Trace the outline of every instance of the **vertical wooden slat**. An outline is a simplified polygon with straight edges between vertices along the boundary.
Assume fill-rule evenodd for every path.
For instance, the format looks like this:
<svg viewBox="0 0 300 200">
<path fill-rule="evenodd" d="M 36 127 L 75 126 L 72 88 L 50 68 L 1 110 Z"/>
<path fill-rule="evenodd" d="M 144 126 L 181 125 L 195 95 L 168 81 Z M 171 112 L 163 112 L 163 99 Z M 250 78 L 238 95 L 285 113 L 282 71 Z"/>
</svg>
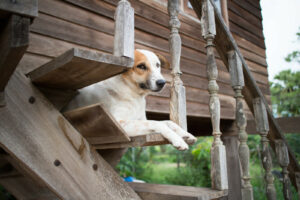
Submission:
<svg viewBox="0 0 300 200">
<path fill-rule="evenodd" d="M 266 189 L 267 199 L 270 200 L 275 200 L 276 198 L 276 193 L 274 185 L 274 180 L 273 176 L 271 172 L 272 168 L 272 158 L 269 149 L 269 141 L 267 137 L 269 129 L 269 127 L 267 113 L 265 105 L 261 98 L 255 98 L 253 101 L 254 114 L 255 116 L 256 128 L 259 133 L 261 137 L 261 143 L 262 147 L 261 152 L 261 157 L 264 169 L 265 169 L 265 175 Z"/>
<path fill-rule="evenodd" d="M 117 56 L 121 56 L 128 57 L 133 59 L 134 57 L 134 11 L 130 4 L 127 0 L 120 0 L 117 7 L 115 14 L 115 25 L 114 46 L 114 55 Z"/>
<path fill-rule="evenodd" d="M 17 15 L 14 14 L 9 17 L 8 21 L 5 25 L 0 31 L 0 107 L 5 106 L 5 94 L 4 90 L 10 78 L 13 73 L 26 50 L 28 46 L 29 42 L 29 32 L 30 18 Z M 3 4 L 1 1 L 1 7 Z"/>
<path fill-rule="evenodd" d="M 248 135 L 246 131 L 247 121 L 246 117 L 244 113 L 243 104 L 243 98 L 242 91 L 244 84 L 244 80 L 242 68 L 242 64 L 236 52 L 232 50 L 228 52 L 228 57 L 229 69 L 231 77 L 231 84 L 235 92 L 236 106 L 236 123 L 238 130 L 240 144 L 239 145 L 239 154 L 242 171 L 242 200 L 253 200 L 253 191 L 252 186 L 250 181 L 249 166 L 249 148 L 247 144 Z"/>
<path fill-rule="evenodd" d="M 289 177 L 289 173 L 287 167 L 288 169 L 289 161 L 288 150 L 286 145 L 284 141 L 280 139 L 276 140 L 275 141 L 275 145 L 276 153 L 279 165 L 282 167 L 283 183 L 283 192 L 285 200 L 292 200 L 292 196 L 290 188 L 291 187 L 291 183 Z"/>
<path fill-rule="evenodd" d="M 222 142 L 220 138 L 221 134 L 220 127 L 220 101 L 218 96 L 218 92 L 219 88 L 216 80 L 218 75 L 218 71 L 215 59 L 214 50 L 214 46 L 213 42 L 216 34 L 214 11 L 212 6 L 209 0 L 203 0 L 202 3 L 202 14 L 201 18 L 202 30 L 202 34 L 207 43 L 206 47 L 207 55 L 207 71 L 209 82 L 208 87 L 209 95 L 210 93 L 209 108 L 210 112 L 214 138 L 213 145 L 211 151 L 211 159 L 212 165 L 211 170 L 212 184 L 213 188 L 221 190 L 228 189 L 227 171 L 226 160 L 226 154 L 225 147 Z"/>
<path fill-rule="evenodd" d="M 171 89 L 170 112 L 170 119 L 176 123 L 184 129 L 187 130 L 186 109 L 186 101 L 185 88 L 181 79 L 180 78 L 181 73 L 180 68 L 181 44 L 181 39 L 179 34 L 180 22 L 178 18 L 179 6 L 179 0 L 168 0 L 168 11 L 170 18 L 169 25 L 171 33 L 170 32 L 169 44 L 171 57 L 172 77 L 173 77 L 171 85 Z"/>
</svg>

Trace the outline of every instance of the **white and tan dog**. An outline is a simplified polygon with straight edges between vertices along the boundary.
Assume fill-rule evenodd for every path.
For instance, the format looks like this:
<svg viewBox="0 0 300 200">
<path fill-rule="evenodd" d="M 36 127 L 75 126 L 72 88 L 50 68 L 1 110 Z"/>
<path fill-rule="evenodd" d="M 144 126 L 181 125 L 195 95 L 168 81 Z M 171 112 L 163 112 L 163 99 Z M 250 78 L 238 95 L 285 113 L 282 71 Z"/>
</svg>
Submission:
<svg viewBox="0 0 300 200">
<path fill-rule="evenodd" d="M 157 92 L 161 90 L 165 84 L 165 81 L 161 73 L 161 67 L 169 63 L 161 56 L 146 50 L 135 50 L 135 59 L 134 66 L 130 69 L 122 74 L 118 75 L 106 80 L 87 87 L 80 90 L 80 94 L 75 97 L 69 104 L 67 109 L 76 108 L 97 103 L 100 103 L 120 124 L 129 136 L 135 136 L 153 133 L 160 133 L 175 147 L 179 150 L 184 150 L 188 149 L 187 143 L 193 144 L 196 140 L 194 136 L 184 130 L 176 124 L 171 121 L 162 121 L 146 120 L 146 102 L 145 97 L 151 92 Z M 188 142 L 186 143 L 183 139 L 184 138 Z"/>
</svg>

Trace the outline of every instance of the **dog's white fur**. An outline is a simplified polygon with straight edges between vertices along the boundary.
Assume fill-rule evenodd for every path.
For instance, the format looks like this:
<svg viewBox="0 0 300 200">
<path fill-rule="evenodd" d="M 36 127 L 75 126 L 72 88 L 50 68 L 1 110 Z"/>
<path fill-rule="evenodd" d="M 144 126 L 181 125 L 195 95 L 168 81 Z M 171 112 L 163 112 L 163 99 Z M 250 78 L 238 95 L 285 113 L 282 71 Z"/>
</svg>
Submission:
<svg viewBox="0 0 300 200">
<path fill-rule="evenodd" d="M 152 52 L 145 50 L 136 50 L 135 53 L 136 60 L 139 56 L 139 60 L 134 64 L 133 68 L 123 74 L 115 76 L 106 80 L 87 87 L 80 90 L 80 94 L 75 97 L 70 103 L 67 108 L 67 110 L 76 108 L 97 103 L 100 103 L 120 124 L 129 136 L 135 136 L 153 133 L 160 133 L 175 147 L 180 150 L 184 150 L 188 149 L 187 143 L 192 144 L 196 141 L 196 138 L 192 135 L 184 130 L 172 121 L 162 121 L 146 120 L 146 102 L 145 97 L 152 91 L 157 91 L 161 89 L 157 87 L 156 80 L 164 80 L 164 79 L 161 73 L 161 63 L 157 55 Z M 147 71 L 136 68 L 140 63 L 144 63 L 147 67 Z M 141 88 L 139 83 L 146 83 L 147 88 Z M 186 139 L 187 144 L 183 139 Z"/>
</svg>

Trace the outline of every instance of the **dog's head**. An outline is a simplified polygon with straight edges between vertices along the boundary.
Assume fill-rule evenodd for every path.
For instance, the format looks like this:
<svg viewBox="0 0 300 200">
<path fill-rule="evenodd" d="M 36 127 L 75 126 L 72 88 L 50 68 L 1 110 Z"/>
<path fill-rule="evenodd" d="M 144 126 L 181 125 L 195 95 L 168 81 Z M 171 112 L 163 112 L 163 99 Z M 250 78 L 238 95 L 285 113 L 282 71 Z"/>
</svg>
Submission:
<svg viewBox="0 0 300 200">
<path fill-rule="evenodd" d="M 124 73 L 124 77 L 129 80 L 136 86 L 140 93 L 146 94 L 150 92 L 157 92 L 161 90 L 164 86 L 166 82 L 164 78 L 161 73 L 161 68 L 166 68 L 170 67 L 168 62 L 164 57 L 160 55 L 147 50 L 143 50 L 137 49 L 139 50 L 135 50 L 135 54 L 134 65 L 131 69 Z"/>
</svg>

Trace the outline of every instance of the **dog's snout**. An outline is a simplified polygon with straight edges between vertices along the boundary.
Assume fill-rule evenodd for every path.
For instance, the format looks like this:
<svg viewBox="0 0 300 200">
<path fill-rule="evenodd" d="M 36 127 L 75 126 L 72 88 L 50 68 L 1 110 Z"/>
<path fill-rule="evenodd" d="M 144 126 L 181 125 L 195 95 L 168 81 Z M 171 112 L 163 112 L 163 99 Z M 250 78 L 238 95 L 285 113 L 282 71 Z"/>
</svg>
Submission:
<svg viewBox="0 0 300 200">
<path fill-rule="evenodd" d="M 156 81 L 156 85 L 160 88 L 161 88 L 165 85 L 166 81 L 162 79 L 160 79 Z"/>
</svg>

